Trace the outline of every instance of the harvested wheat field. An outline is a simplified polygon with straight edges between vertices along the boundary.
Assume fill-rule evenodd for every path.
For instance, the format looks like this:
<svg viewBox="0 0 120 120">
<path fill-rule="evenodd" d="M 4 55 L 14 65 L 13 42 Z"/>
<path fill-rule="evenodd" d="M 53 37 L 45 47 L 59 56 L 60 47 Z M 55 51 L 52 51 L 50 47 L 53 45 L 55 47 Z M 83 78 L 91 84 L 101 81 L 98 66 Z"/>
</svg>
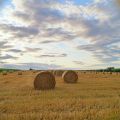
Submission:
<svg viewBox="0 0 120 120">
<path fill-rule="evenodd" d="M 108 73 L 104 73 L 86 72 L 87 73 L 82 72 L 78 72 L 79 78 L 77 83 L 75 84 L 66 84 L 61 77 L 56 76 L 56 85 L 54 90 L 41 91 L 35 90 L 34 89 L 33 83 L 35 78 L 38 73 L 33 73 L 33 71 L 24 71 L 21 76 L 18 76 L 18 72 L 9 73 L 5 75 L 0 74 L 0 120 L 120 120 L 120 74 L 114 73 L 112 74 Z"/>
</svg>

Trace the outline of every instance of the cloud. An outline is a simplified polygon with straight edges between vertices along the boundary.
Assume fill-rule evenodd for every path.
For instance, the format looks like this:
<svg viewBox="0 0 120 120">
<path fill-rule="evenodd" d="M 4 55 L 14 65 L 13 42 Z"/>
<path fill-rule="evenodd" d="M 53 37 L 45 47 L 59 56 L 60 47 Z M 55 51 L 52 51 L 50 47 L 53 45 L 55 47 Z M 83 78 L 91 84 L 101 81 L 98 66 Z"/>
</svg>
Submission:
<svg viewBox="0 0 120 120">
<path fill-rule="evenodd" d="M 51 59 L 55 58 L 57 62 L 58 60 L 64 58 L 69 59 L 68 53 L 72 62 L 78 65 L 83 65 L 84 61 L 79 61 L 83 54 L 82 52 L 87 52 L 94 59 L 101 63 L 107 63 L 107 62 L 111 63 L 119 61 L 120 49 L 119 45 L 120 43 L 120 14 L 119 9 L 116 5 L 114 1 L 110 0 L 109 1 L 105 0 L 99 1 L 101 0 L 95 0 L 88 4 L 82 4 L 76 5 L 73 1 L 66 1 L 63 3 L 59 1 L 54 0 L 48 1 L 50 0 L 26 0 L 20 1 L 16 0 L 12 0 L 13 7 L 5 8 L 2 16 L 4 16 L 0 18 L 0 38 L 2 41 L 0 41 L 1 55 L 4 56 L 4 51 L 8 53 L 10 52 L 16 53 L 39 53 L 42 49 L 43 53 L 36 57 L 40 58 L 43 57 L 51 60 Z M 59 52 L 55 54 L 51 54 L 45 52 L 47 51 L 52 52 L 53 50 Z M 76 60 L 73 61 L 74 54 L 77 54 Z M 64 51 L 62 52 L 67 54 L 62 54 L 58 51 Z M 74 52 L 69 52 L 72 48 Z M 31 45 L 29 44 L 33 44 L 32 47 L 27 47 Z M 14 48 L 13 46 L 11 43 L 14 43 Z M 65 48 L 66 44 L 68 49 Z M 77 47 L 75 42 L 77 41 Z M 23 43 L 20 46 L 19 43 Z M 49 44 L 53 42 L 55 44 Z M 2 40 L 8 39 L 5 41 Z M 30 55 L 33 57 L 35 56 Z"/>
<path fill-rule="evenodd" d="M 62 39 L 59 41 L 63 41 L 61 40 L 65 41 L 67 40 L 67 41 L 72 40 L 77 37 L 74 35 L 74 33 L 67 31 L 66 31 L 62 28 L 49 28 L 47 29 L 46 30 L 46 31 L 44 35 L 46 37 L 50 37 L 48 36 L 53 37 L 59 37 Z"/>
<path fill-rule="evenodd" d="M 0 41 L 0 48 L 10 48 L 11 46 L 5 44 L 9 43 L 6 41 Z"/>
<path fill-rule="evenodd" d="M 104 44 L 100 44 L 96 43 L 95 44 L 85 45 L 78 46 L 79 51 L 80 50 L 83 50 L 91 52 L 95 58 L 96 58 L 104 63 L 107 63 L 109 60 L 109 62 L 118 61 L 120 60 L 119 58 L 120 52 L 120 47 L 119 47 L 116 45 L 111 46 L 110 44 L 110 47 L 108 43 L 106 46 L 106 42 L 104 46 Z M 119 41 L 118 45 L 120 43 Z"/>
<path fill-rule="evenodd" d="M 26 47 L 25 50 L 25 52 L 37 52 L 43 50 L 40 48 L 34 48 Z"/>
<path fill-rule="evenodd" d="M 25 13 L 18 11 L 14 13 L 13 12 L 14 17 L 27 21 L 29 21 L 30 17 L 28 13 Z"/>
<path fill-rule="evenodd" d="M 12 13 L 14 13 L 14 17 L 15 17 L 22 20 L 27 21 L 29 23 L 36 24 L 34 25 L 41 26 L 45 26 L 49 24 L 47 23 L 53 24 L 51 23 L 55 24 L 54 23 L 64 19 L 64 15 L 57 9 L 54 8 L 53 5 L 59 2 L 55 1 L 56 0 L 47 1 L 49 0 L 45 1 L 47 0 L 43 1 L 45 0 L 39 0 L 33 1 L 35 0 L 28 1 L 30 0 L 19 1 L 19 2 L 16 0 L 12 0 L 12 2 L 15 8 L 15 11 Z M 29 14 L 30 12 L 32 14 Z M 29 10 L 29 13 L 28 12 Z"/>
<path fill-rule="evenodd" d="M 109 5 L 113 5 L 110 3 L 108 3 L 104 6 L 103 4 L 103 10 L 106 5 L 105 12 L 106 12 L 110 14 L 112 16 L 106 21 L 102 21 L 102 22 L 98 19 L 84 20 L 83 23 L 84 25 L 87 29 L 85 36 L 85 37 L 90 39 L 90 44 L 84 45 L 79 45 L 78 44 L 77 49 L 82 50 L 88 51 L 89 52 L 96 58 L 100 61 L 104 63 L 105 61 L 105 63 L 109 61 L 110 62 L 119 61 L 120 59 L 119 60 L 120 51 L 118 47 L 119 47 L 120 41 L 120 28 L 120 23 L 119 18 L 120 20 L 120 15 L 116 8 L 113 7 L 113 8 L 108 7 L 108 10 L 107 7 Z M 100 3 L 98 3 L 97 6 L 99 7 Z M 112 47 L 115 45 L 117 47 Z M 102 9 L 102 7 L 98 9 Z"/>
<path fill-rule="evenodd" d="M 13 47 L 12 45 L 8 45 L 8 42 L 6 41 L 0 41 L 0 52 L 4 51 L 5 50 L 9 49 Z"/>
<path fill-rule="evenodd" d="M 10 49 L 9 52 L 18 53 L 24 52 L 22 50 L 14 49 Z"/>
<path fill-rule="evenodd" d="M 30 27 L 32 26 L 25 27 L 21 26 L 15 26 L 7 24 L 0 24 L 0 30 L 4 32 L 9 32 L 14 36 L 12 37 L 20 38 L 18 39 L 23 38 L 27 37 L 27 38 L 31 36 L 37 35 L 39 32 L 39 30 L 38 29 L 33 27 L 34 26 Z"/>
<path fill-rule="evenodd" d="M 6 62 L 0 61 L 0 63 L 1 65 L 6 64 L 8 63 Z"/>
<path fill-rule="evenodd" d="M 39 43 L 47 44 L 55 42 L 55 41 L 51 40 L 46 40 Z M 58 41 L 56 41 L 56 42 L 57 42 Z"/>
<path fill-rule="evenodd" d="M 72 61 L 76 64 L 81 65 L 85 65 L 85 63 L 81 61 Z"/>
<path fill-rule="evenodd" d="M 47 53 L 49 54 L 44 54 L 36 57 L 40 57 L 41 59 L 41 57 L 45 58 L 48 57 L 53 58 L 56 57 L 54 58 L 61 57 L 66 57 L 68 55 L 64 53 L 62 54 L 52 54 L 54 53 L 51 54 Z"/>
<path fill-rule="evenodd" d="M 6 60 L 11 59 L 15 60 L 19 58 L 17 57 L 16 57 L 6 54 L 8 55 L 2 56 L 0 56 L 0 60 Z"/>
<path fill-rule="evenodd" d="M 64 68 L 62 66 L 51 64 L 37 63 L 22 63 L 20 64 L 13 64 L 15 65 L 11 64 L 2 64 L 1 67 L 6 68 L 20 69 L 24 69 L 29 70 L 30 68 L 34 69 L 38 70 L 36 69 L 41 70 L 39 69 L 43 70 L 54 69 L 59 69 Z"/>
</svg>

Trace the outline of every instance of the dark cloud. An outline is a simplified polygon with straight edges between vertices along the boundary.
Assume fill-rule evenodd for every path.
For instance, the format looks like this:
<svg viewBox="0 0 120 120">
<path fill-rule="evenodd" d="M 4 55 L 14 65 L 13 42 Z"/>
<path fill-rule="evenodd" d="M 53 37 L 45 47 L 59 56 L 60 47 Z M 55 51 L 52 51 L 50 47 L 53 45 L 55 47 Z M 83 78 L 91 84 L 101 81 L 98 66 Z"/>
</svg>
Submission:
<svg viewBox="0 0 120 120">
<path fill-rule="evenodd" d="M 16 11 L 14 14 L 14 16 L 20 19 L 27 21 L 31 18 L 30 17 L 28 13 L 20 12 L 21 11 Z"/>
<path fill-rule="evenodd" d="M 36 56 L 39 57 L 44 57 L 42 58 L 49 57 L 53 58 L 56 57 L 66 57 L 68 55 L 66 54 L 43 54 L 45 55 Z"/>
<path fill-rule="evenodd" d="M 15 57 L 7 54 L 3 56 L 0 56 L 0 60 L 6 60 L 11 59 L 15 60 L 19 58 L 17 57 Z"/>
<path fill-rule="evenodd" d="M 120 57 L 120 48 L 117 46 L 109 46 L 109 44 L 105 45 L 101 44 L 94 43 L 96 44 L 84 45 L 83 45 L 76 47 L 80 50 L 83 50 L 88 51 L 92 53 L 94 57 L 103 62 L 108 62 L 119 61 L 120 60 L 119 55 Z"/>
<path fill-rule="evenodd" d="M 6 41 L 0 41 L 0 48 L 5 49 L 13 47 L 12 46 L 7 44 L 9 43 Z"/>
<path fill-rule="evenodd" d="M 46 29 L 46 31 L 44 35 L 42 36 L 46 37 L 50 37 L 48 36 L 53 37 L 57 37 L 55 36 L 60 37 L 61 37 L 61 40 L 59 41 L 64 41 L 68 40 L 66 41 L 72 40 L 77 37 L 76 36 L 75 34 L 74 36 L 74 33 L 67 31 L 66 31 L 62 28 L 48 28 L 50 29 Z"/>
<path fill-rule="evenodd" d="M 25 52 L 37 52 L 43 50 L 40 48 L 34 48 L 26 47 L 25 50 Z"/>
<path fill-rule="evenodd" d="M 11 49 L 9 50 L 8 51 L 8 52 L 19 53 L 24 52 L 21 50 L 15 49 Z"/>
<path fill-rule="evenodd" d="M 46 44 L 56 42 L 52 40 L 46 40 L 39 43 L 41 43 Z"/>
<path fill-rule="evenodd" d="M 6 46 L 4 45 L 8 43 L 4 41 L 0 41 L 0 48 L 4 46 Z"/>
<path fill-rule="evenodd" d="M 0 61 L 0 64 L 7 64 L 7 62 Z"/>
<path fill-rule="evenodd" d="M 30 16 L 31 20 L 33 20 L 37 22 L 38 23 L 47 23 L 45 22 L 49 23 L 47 22 L 51 23 L 55 23 L 57 20 L 57 22 L 63 19 L 64 19 L 64 17 L 63 13 L 62 13 L 58 10 L 51 6 L 53 5 L 57 2 L 54 0 L 49 1 L 47 0 L 38 0 L 36 1 L 32 0 L 28 2 L 28 0 L 25 1 L 27 2 L 24 2 L 24 7 L 25 5 L 26 10 L 28 10 L 32 12 L 32 16 Z"/>
<path fill-rule="evenodd" d="M 13 46 L 8 44 L 8 41 L 0 41 L 0 52 L 4 51 L 5 50 L 12 48 Z"/>
<path fill-rule="evenodd" d="M 37 35 L 39 32 L 39 30 L 35 27 L 31 26 L 25 27 L 22 26 L 18 27 L 20 26 L 15 26 L 7 24 L 0 24 L 0 30 L 1 30 L 7 33 L 8 32 L 10 32 L 14 37 L 21 38 L 28 37 L 26 38 Z"/>
</svg>

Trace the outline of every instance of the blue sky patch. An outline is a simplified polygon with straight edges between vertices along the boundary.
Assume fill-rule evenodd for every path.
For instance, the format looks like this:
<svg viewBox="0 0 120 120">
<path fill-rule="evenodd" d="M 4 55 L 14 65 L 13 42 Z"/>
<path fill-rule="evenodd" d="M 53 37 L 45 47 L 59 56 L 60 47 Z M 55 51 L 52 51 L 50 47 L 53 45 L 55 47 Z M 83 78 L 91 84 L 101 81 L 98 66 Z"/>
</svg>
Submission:
<svg viewBox="0 0 120 120">
<path fill-rule="evenodd" d="M 11 5 L 11 0 L 0 0 L 0 10 L 9 5 Z"/>
<path fill-rule="evenodd" d="M 92 0 L 72 0 L 73 3 L 77 5 L 84 5 L 88 4 L 92 2 Z"/>
</svg>

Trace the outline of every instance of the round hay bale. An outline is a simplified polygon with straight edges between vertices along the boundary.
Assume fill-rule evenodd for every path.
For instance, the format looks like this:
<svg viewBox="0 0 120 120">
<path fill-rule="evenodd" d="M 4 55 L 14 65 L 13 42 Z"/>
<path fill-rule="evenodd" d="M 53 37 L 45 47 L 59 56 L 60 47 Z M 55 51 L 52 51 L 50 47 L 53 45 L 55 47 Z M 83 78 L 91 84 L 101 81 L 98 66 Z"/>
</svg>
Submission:
<svg viewBox="0 0 120 120">
<path fill-rule="evenodd" d="M 4 70 L 2 74 L 4 75 L 7 75 L 7 72 L 5 71 Z"/>
<path fill-rule="evenodd" d="M 65 71 L 62 76 L 63 80 L 67 83 L 76 83 L 78 79 L 78 76 L 76 72 L 74 71 Z"/>
<path fill-rule="evenodd" d="M 116 0 L 118 5 L 120 6 L 120 0 Z"/>
<path fill-rule="evenodd" d="M 32 72 L 35 73 L 35 71 Z"/>
<path fill-rule="evenodd" d="M 40 72 L 36 77 L 34 81 L 34 88 L 37 90 L 43 90 L 54 89 L 56 84 L 55 78 L 53 74 L 47 71 L 42 71 L 44 72 Z"/>
<path fill-rule="evenodd" d="M 22 75 L 22 72 L 18 72 L 18 75 Z"/>
<path fill-rule="evenodd" d="M 15 71 L 9 71 L 9 73 L 13 73 Z"/>
</svg>

